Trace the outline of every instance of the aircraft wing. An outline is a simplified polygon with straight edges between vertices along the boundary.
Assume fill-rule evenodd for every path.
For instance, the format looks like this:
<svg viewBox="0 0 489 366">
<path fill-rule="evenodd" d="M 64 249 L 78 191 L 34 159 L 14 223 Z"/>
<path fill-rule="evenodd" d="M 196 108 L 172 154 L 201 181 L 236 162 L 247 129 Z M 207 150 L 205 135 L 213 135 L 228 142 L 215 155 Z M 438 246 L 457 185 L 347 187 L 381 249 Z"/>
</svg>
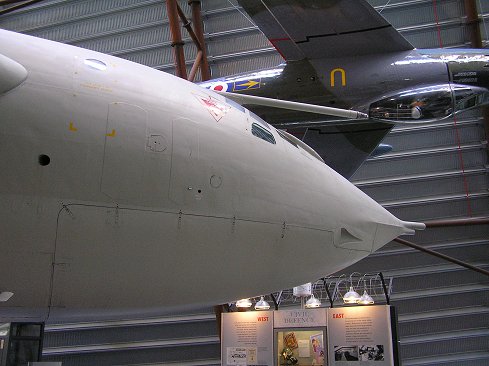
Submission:
<svg viewBox="0 0 489 366">
<path fill-rule="evenodd" d="M 415 48 L 365 0 L 237 0 L 240 4 L 283 57 L 287 60 L 315 59 L 327 57 L 340 57 L 357 56 L 409 50 Z"/>
</svg>

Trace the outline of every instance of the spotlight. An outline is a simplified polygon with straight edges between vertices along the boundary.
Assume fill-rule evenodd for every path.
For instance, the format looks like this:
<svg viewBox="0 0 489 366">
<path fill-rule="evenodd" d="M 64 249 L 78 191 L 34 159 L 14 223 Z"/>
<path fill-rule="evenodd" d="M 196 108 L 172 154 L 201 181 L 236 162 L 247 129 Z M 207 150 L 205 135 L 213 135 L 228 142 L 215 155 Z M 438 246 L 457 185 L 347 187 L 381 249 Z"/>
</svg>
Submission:
<svg viewBox="0 0 489 366">
<path fill-rule="evenodd" d="M 262 295 L 260 299 L 255 305 L 255 310 L 268 310 L 270 307 L 269 303 L 266 301 L 265 301 L 263 296 Z"/>
<path fill-rule="evenodd" d="M 355 290 L 354 292 L 353 286 L 351 286 L 349 291 L 347 292 L 343 298 L 344 303 L 347 304 L 353 304 L 358 303 L 359 299 L 360 301 L 360 296 Z"/>
<path fill-rule="evenodd" d="M 306 302 L 305 307 L 308 308 L 315 308 L 320 307 L 321 303 L 319 299 L 315 298 L 314 294 L 313 296 L 312 294 L 311 296 Z"/>
<path fill-rule="evenodd" d="M 359 304 L 366 305 L 374 304 L 374 301 L 372 297 L 368 294 L 366 290 L 364 290 L 364 292 L 362 296 L 360 298 L 358 302 Z"/>
<path fill-rule="evenodd" d="M 239 308 L 250 308 L 252 305 L 252 303 L 250 299 L 248 298 L 244 299 L 242 299 L 237 301 L 236 303 L 236 307 Z"/>
</svg>

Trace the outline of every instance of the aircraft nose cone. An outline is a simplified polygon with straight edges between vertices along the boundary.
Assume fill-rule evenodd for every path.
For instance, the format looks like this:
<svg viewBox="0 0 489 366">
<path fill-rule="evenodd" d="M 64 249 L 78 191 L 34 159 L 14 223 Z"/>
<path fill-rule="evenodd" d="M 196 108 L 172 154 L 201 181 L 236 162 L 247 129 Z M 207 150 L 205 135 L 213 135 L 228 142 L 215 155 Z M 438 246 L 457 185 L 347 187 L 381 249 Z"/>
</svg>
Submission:
<svg viewBox="0 0 489 366">
<path fill-rule="evenodd" d="M 338 210 L 341 210 L 343 218 L 335 235 L 335 246 L 340 248 L 368 252 L 373 252 L 399 236 L 404 235 L 411 235 L 415 233 L 415 230 L 423 230 L 426 224 L 420 223 L 403 221 L 394 216 L 379 204 L 354 186 L 350 186 L 350 190 L 343 195 L 348 194 L 348 200 L 343 201 L 343 206 Z"/>
<path fill-rule="evenodd" d="M 392 240 L 402 235 L 413 235 L 416 230 L 424 230 L 426 226 L 424 223 L 410 222 L 400 220 L 396 218 L 392 215 L 396 222 L 390 223 L 383 223 L 381 222 L 377 223 L 376 231 L 375 236 L 373 240 L 373 252 L 386 244 Z"/>
<path fill-rule="evenodd" d="M 6 93 L 21 84 L 27 77 L 28 72 L 22 65 L 11 59 L 1 54 L 0 55 L 0 94 Z"/>
</svg>

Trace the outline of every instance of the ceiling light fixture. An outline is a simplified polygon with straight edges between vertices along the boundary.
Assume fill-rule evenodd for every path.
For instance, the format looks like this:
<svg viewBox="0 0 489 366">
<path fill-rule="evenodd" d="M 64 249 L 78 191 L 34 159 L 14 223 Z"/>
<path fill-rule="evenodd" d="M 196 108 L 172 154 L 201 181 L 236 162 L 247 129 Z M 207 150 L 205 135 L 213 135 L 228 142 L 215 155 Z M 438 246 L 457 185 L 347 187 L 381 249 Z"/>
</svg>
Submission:
<svg viewBox="0 0 489 366">
<path fill-rule="evenodd" d="M 249 298 L 245 298 L 245 299 L 238 300 L 236 303 L 236 307 L 239 308 L 250 308 L 252 305 L 252 303 L 250 299 Z"/>
<path fill-rule="evenodd" d="M 360 296 L 355 290 L 354 292 L 353 286 L 351 286 L 349 291 L 347 292 L 343 298 L 344 303 L 347 304 L 356 304 L 360 300 Z"/>
<path fill-rule="evenodd" d="M 362 296 L 360 298 L 358 302 L 360 304 L 365 305 L 369 305 L 374 304 L 374 301 L 372 297 L 368 294 L 366 290 L 364 290 L 364 292 Z"/>
<path fill-rule="evenodd" d="M 255 304 L 255 310 L 267 310 L 271 307 L 270 306 L 268 302 L 264 300 L 264 296 L 261 296 L 260 300 Z"/>
<path fill-rule="evenodd" d="M 311 296 L 306 302 L 305 307 L 308 308 L 317 308 L 321 306 L 321 303 L 319 299 L 315 298 L 314 294 L 313 296 L 312 294 Z"/>
</svg>

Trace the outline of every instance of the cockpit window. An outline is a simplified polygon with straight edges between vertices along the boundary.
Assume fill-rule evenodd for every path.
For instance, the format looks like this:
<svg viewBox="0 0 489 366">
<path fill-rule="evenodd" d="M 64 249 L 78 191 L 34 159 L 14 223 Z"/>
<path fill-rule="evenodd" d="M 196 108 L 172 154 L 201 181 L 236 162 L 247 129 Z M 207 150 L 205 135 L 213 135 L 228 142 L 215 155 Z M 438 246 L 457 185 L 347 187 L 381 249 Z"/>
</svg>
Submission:
<svg viewBox="0 0 489 366">
<path fill-rule="evenodd" d="M 276 144 L 275 138 L 274 137 L 271 132 L 266 129 L 258 124 L 258 123 L 253 122 L 252 125 L 251 131 L 253 135 L 270 143 L 275 144 Z"/>
<path fill-rule="evenodd" d="M 255 121 L 256 122 L 262 126 L 266 129 L 270 130 L 270 127 L 268 123 L 266 122 L 260 117 L 254 113 L 250 111 L 249 112 L 250 115 Z"/>
<path fill-rule="evenodd" d="M 396 94 L 375 102 L 370 105 L 370 117 L 376 119 L 392 121 L 426 121 L 444 119 L 458 112 L 488 104 L 489 102 L 489 92 L 485 88 L 455 84 L 440 84 L 406 90 L 400 93 Z"/>
<path fill-rule="evenodd" d="M 95 59 L 85 59 L 84 62 L 85 65 L 93 69 L 100 71 L 104 71 L 107 69 L 107 65 L 102 61 Z"/>
<path fill-rule="evenodd" d="M 277 133 L 285 140 L 288 142 L 293 146 L 299 149 L 301 149 L 321 162 L 324 163 L 324 161 L 319 154 L 305 143 L 294 136 L 285 131 L 278 129 L 276 129 Z"/>
</svg>

